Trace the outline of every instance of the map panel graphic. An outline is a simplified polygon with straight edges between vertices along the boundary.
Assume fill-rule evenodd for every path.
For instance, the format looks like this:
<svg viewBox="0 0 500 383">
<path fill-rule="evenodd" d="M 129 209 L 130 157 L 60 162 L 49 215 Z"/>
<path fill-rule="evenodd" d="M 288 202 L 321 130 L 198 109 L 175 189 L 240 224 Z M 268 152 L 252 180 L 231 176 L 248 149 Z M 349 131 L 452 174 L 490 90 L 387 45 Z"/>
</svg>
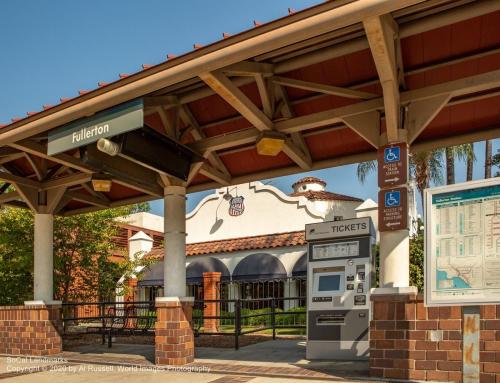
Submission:
<svg viewBox="0 0 500 383">
<path fill-rule="evenodd" d="M 428 305 L 447 304 L 462 304 L 486 302 L 500 302 L 500 180 L 494 181 L 490 180 L 488 186 L 481 186 L 480 181 L 458 186 L 439 188 L 430 191 L 427 198 L 426 251 L 426 301 Z"/>
</svg>

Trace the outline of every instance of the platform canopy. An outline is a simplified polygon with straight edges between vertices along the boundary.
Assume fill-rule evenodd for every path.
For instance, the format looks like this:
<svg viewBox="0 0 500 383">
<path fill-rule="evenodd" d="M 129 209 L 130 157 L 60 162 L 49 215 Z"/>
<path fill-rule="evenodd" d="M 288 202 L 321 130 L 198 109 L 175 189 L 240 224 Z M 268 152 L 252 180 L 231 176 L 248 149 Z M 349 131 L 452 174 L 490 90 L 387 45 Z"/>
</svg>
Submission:
<svg viewBox="0 0 500 383">
<path fill-rule="evenodd" d="M 500 137 L 500 1 L 398 0 L 338 0 L 327 2 L 251 29 L 205 46 L 195 45 L 195 50 L 156 65 L 145 65 L 140 72 L 121 76 L 116 82 L 100 83 L 96 90 L 81 91 L 79 96 L 63 100 L 57 105 L 46 105 L 41 112 L 31 112 L 0 129 L 0 179 L 15 186 L 15 192 L 3 187 L 0 203 L 24 207 L 40 206 L 41 191 L 58 198 L 47 197 L 52 206 L 46 210 L 66 215 L 161 198 L 164 186 L 178 181 L 172 174 L 140 161 L 133 154 L 113 156 L 95 151 L 95 142 L 90 142 L 84 151 L 74 147 L 49 155 L 47 144 L 60 127 L 85 118 L 89 121 L 103 111 L 114 112 L 117 106 L 139 100 L 144 125 L 166 138 L 171 148 L 188 149 L 187 175 L 182 182 L 192 192 L 245 182 L 375 159 L 377 148 L 388 142 L 407 141 L 412 152 Z M 256 143 L 264 137 L 277 137 L 283 147 L 275 156 L 258 154 Z M 93 125 L 74 138 L 77 143 L 106 131 L 106 125 Z M 113 180 L 110 191 L 96 191 L 90 181 L 104 175 Z M 162 147 L 159 143 L 147 155 L 162 160 Z M 87 158 L 89 152 L 94 153 L 93 162 Z M 141 145 L 132 144 L 132 151 Z"/>
</svg>

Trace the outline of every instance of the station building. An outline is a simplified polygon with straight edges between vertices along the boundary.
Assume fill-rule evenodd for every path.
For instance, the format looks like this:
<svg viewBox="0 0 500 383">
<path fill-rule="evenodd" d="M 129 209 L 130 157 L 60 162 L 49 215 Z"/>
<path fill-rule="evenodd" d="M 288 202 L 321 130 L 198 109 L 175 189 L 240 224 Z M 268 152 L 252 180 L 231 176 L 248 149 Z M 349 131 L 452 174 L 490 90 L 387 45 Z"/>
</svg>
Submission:
<svg viewBox="0 0 500 383">
<path fill-rule="evenodd" d="M 260 182 L 251 182 L 228 188 L 219 188 L 199 202 L 195 209 L 186 215 L 187 236 L 186 241 L 186 271 L 187 295 L 203 300 L 203 273 L 220 272 L 220 278 L 216 281 L 220 299 L 287 297 L 306 297 L 306 285 L 307 248 L 304 229 L 306 224 L 370 216 L 377 227 L 377 204 L 371 199 L 363 200 L 359 198 L 329 191 L 326 182 L 315 177 L 305 177 L 294 183 L 290 195 L 271 185 Z M 143 272 L 138 281 L 130 281 L 134 288 L 133 299 L 141 301 L 153 300 L 163 294 L 163 253 L 162 239 L 163 221 L 162 217 L 147 213 L 136 213 L 126 219 L 126 223 L 120 230 L 119 243 L 123 246 L 130 240 L 130 257 L 136 248 L 159 260 Z M 415 203 L 411 203 L 410 215 L 416 219 Z M 293 304 L 284 300 L 281 305 Z"/>
<path fill-rule="evenodd" d="M 289 15 L 232 35 L 224 33 L 221 39 L 178 56 L 170 54 L 157 65 L 144 64 L 142 70 L 99 85 L 95 90 L 80 90 L 77 96 L 12 119 L 10 123 L 0 126 L 0 146 L 3 168 L 0 179 L 16 187 L 14 191 L 2 190 L 1 204 L 30 209 L 34 214 L 34 301 L 0 308 L 0 353 L 14 355 L 50 355 L 62 352 L 62 339 L 59 333 L 61 302 L 53 301 L 53 224 L 55 215 L 71 215 L 163 198 L 165 205 L 163 232 L 165 252 L 163 297 L 156 298 L 155 363 L 180 366 L 194 361 L 191 297 L 186 297 L 186 259 L 186 246 L 200 242 L 185 236 L 198 213 L 188 219 L 186 230 L 185 203 L 187 194 L 222 187 L 231 195 L 233 185 L 378 159 L 379 165 L 391 162 L 384 151 L 397 146 L 402 154 L 396 176 L 378 165 L 380 206 L 386 201 L 380 223 L 380 286 L 371 297 L 373 318 L 370 323 L 370 375 L 382 379 L 410 379 L 460 382 L 472 367 L 476 381 L 498 382 L 498 328 L 500 313 L 496 300 L 482 307 L 471 325 L 469 314 L 459 305 L 427 307 L 415 288 L 409 286 L 409 234 L 405 211 L 402 207 L 407 196 L 408 154 L 499 138 L 500 38 L 500 2 L 488 0 L 350 0 L 328 1 Z M 72 133 L 109 122 L 109 132 L 86 142 L 72 143 Z M 152 250 L 154 240 L 139 232 L 128 241 L 131 250 Z M 220 223 L 218 215 L 211 229 L 222 234 L 226 221 L 244 227 L 228 218 Z M 293 231 L 290 216 L 281 216 L 285 232 Z M 247 200 L 233 200 L 232 209 L 237 212 Z M 212 206 L 218 214 L 216 203 L 225 201 L 222 192 Z M 272 205 L 274 219 L 280 209 Z M 465 342 L 474 338 L 474 348 Z"/>
</svg>

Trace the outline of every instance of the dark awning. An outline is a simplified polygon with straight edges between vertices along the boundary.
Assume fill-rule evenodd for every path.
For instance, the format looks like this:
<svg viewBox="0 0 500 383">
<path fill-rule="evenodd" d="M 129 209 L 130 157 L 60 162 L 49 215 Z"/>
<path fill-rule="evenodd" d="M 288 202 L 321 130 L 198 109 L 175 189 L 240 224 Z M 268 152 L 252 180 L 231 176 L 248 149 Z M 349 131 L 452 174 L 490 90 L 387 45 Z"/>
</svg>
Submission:
<svg viewBox="0 0 500 383">
<path fill-rule="evenodd" d="M 218 259 L 211 257 L 206 258 L 200 258 L 195 260 L 189 264 L 186 270 L 186 279 L 188 284 L 203 284 L 203 272 L 221 272 L 221 281 L 227 281 L 230 279 L 230 275 L 229 271 L 224 263 Z"/>
<path fill-rule="evenodd" d="M 141 278 L 138 282 L 138 286 L 144 286 L 142 287 L 151 286 L 163 286 L 163 269 L 164 269 L 163 265 L 163 261 L 159 261 L 159 262 L 152 264 L 149 269 L 145 271 Z"/>
<path fill-rule="evenodd" d="M 285 268 L 279 259 L 270 254 L 264 253 L 256 253 L 246 257 L 238 263 L 233 273 L 232 279 L 238 281 L 270 280 L 277 279 L 283 279 L 287 278 L 287 274 Z"/>
<path fill-rule="evenodd" d="M 292 272 L 292 276 L 296 278 L 305 278 L 307 275 L 307 252 L 305 252 L 296 262 L 293 268 Z"/>
<path fill-rule="evenodd" d="M 211 257 L 201 258 L 194 261 L 189 264 L 186 269 L 186 280 L 187 284 L 203 284 L 203 272 L 221 272 L 221 281 L 227 281 L 230 279 L 230 275 L 229 271 L 222 261 L 216 258 Z M 138 286 L 163 286 L 163 261 L 159 261 L 151 266 L 143 275 L 141 279 L 138 283 Z"/>
</svg>

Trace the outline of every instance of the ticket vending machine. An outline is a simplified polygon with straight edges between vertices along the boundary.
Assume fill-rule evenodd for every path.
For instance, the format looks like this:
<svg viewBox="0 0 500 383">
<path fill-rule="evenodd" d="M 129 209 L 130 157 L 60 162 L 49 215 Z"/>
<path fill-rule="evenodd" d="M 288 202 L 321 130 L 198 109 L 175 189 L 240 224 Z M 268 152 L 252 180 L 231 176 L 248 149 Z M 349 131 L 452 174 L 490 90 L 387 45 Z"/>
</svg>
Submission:
<svg viewBox="0 0 500 383">
<path fill-rule="evenodd" d="M 375 231 L 370 217 L 311 224 L 306 225 L 306 239 L 308 243 L 308 265 L 307 276 L 308 295 L 307 340 L 306 355 L 307 359 L 326 359 L 349 360 L 364 359 L 368 357 L 369 345 L 368 335 L 370 316 L 370 289 L 374 280 L 373 273 L 373 248 L 375 244 Z"/>
</svg>

